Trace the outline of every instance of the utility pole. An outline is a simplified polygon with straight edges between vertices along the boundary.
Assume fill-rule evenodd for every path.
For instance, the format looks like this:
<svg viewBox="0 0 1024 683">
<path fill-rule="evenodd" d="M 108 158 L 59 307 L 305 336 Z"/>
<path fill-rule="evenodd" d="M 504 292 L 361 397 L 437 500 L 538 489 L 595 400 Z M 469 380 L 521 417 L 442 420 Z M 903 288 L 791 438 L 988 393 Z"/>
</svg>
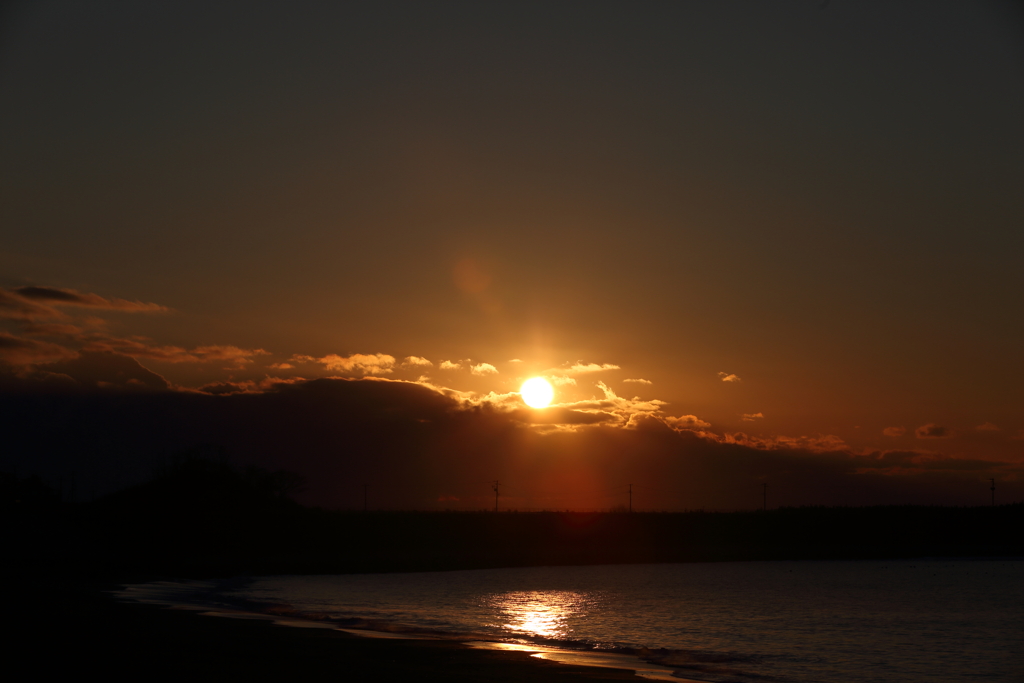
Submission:
<svg viewBox="0 0 1024 683">
<path fill-rule="evenodd" d="M 991 504 L 993 508 L 994 506 L 994 499 L 995 489 L 994 478 L 992 478 L 991 480 L 990 478 L 991 485 L 990 489 L 991 493 Z"/>
<path fill-rule="evenodd" d="M 495 512 L 498 512 L 499 488 L 499 481 L 495 480 L 493 483 L 493 488 L 495 495 Z"/>
<path fill-rule="evenodd" d="M 763 484 L 763 511 L 767 512 L 766 511 L 767 507 L 766 508 L 767 488 L 767 484 L 765 481 Z"/>
<path fill-rule="evenodd" d="M 632 513 L 632 484 L 629 484 L 629 512 Z"/>
</svg>

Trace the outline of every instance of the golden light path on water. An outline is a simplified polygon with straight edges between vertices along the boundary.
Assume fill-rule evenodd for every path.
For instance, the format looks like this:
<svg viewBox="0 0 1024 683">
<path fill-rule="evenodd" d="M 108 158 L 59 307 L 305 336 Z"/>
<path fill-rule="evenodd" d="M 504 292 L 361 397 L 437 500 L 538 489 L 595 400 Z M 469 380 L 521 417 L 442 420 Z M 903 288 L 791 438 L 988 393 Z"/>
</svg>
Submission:
<svg viewBox="0 0 1024 683">
<path fill-rule="evenodd" d="M 575 591 L 521 591 L 497 594 L 488 599 L 488 604 L 500 614 L 505 623 L 501 624 L 502 629 L 517 635 L 536 636 L 551 639 L 571 639 L 574 630 L 570 622 L 574 619 L 585 619 L 596 600 L 593 596 Z M 687 683 L 685 679 L 672 677 L 672 669 L 644 662 L 633 656 L 605 652 L 565 650 L 546 646 L 511 643 L 483 642 L 470 642 L 471 647 L 486 649 L 513 650 L 532 652 L 534 657 L 570 664 L 632 670 L 639 678 Z"/>
<path fill-rule="evenodd" d="M 505 593 L 492 598 L 491 603 L 507 621 L 502 627 L 512 632 L 551 638 L 565 639 L 572 637 L 572 630 L 567 622 L 571 616 L 585 612 L 590 601 L 585 594 L 569 591 L 528 591 Z"/>
</svg>

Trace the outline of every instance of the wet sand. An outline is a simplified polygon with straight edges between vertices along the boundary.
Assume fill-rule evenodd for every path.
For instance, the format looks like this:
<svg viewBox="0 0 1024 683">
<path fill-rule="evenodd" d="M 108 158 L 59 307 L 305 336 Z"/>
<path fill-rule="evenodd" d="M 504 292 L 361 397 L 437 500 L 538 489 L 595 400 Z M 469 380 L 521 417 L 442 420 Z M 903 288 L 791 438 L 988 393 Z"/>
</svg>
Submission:
<svg viewBox="0 0 1024 683">
<path fill-rule="evenodd" d="M 75 582 L 56 584 L 39 580 L 21 586 L 7 585 L 13 593 L 5 611 L 16 625 L 16 633 L 3 644 L 9 653 L 4 667 L 13 680 L 56 680 L 97 675 L 108 681 L 285 681 L 350 681 L 541 682 L 643 680 L 630 671 L 559 664 L 532 657 L 528 653 L 474 649 L 457 642 L 365 638 L 334 630 L 280 626 L 268 621 L 216 618 L 189 611 L 117 602 L 103 592 L 100 585 Z"/>
</svg>

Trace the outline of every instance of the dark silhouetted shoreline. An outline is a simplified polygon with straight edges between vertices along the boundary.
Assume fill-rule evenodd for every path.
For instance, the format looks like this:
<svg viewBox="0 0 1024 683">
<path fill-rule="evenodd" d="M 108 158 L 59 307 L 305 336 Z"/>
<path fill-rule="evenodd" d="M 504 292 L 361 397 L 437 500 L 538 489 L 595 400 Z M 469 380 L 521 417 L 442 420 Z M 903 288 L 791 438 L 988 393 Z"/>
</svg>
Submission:
<svg viewBox="0 0 1024 683">
<path fill-rule="evenodd" d="M 4 498 L 3 519 L 10 559 L 4 567 L 10 594 L 8 615 L 20 625 L 10 644 L 13 652 L 42 652 L 48 648 L 82 672 L 103 672 L 108 679 L 266 680 L 333 675 L 350 680 L 491 681 L 624 680 L 636 679 L 629 671 L 573 667 L 528 658 L 527 654 L 470 650 L 454 642 L 374 640 L 318 629 L 290 629 L 265 622 L 207 618 L 194 613 L 116 602 L 102 592 L 119 584 L 163 578 L 201 578 L 270 574 L 430 571 L 509 566 L 752 560 L 1023 556 L 1024 548 L 1017 531 L 1024 520 L 1024 504 L 968 508 L 934 507 L 797 508 L 733 513 L 425 512 L 334 512 L 302 507 L 287 498 L 294 481 L 286 475 L 199 461 L 165 473 L 150 482 L 91 503 L 65 504 L 34 482 L 13 482 L 18 498 Z M 18 657 L 12 667 L 23 679 L 46 677 L 52 658 Z"/>
</svg>

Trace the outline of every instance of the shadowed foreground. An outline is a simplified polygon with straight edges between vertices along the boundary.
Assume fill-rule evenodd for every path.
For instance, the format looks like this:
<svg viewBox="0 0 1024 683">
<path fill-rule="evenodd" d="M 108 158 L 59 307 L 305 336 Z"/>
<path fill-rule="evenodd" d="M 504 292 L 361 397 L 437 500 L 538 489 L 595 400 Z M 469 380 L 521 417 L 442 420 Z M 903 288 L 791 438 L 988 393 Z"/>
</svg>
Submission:
<svg viewBox="0 0 1024 683">
<path fill-rule="evenodd" d="M 208 617 L 192 612 L 113 602 L 94 585 L 59 579 L 55 582 L 30 579 L 28 589 L 19 591 L 5 607 L 5 614 L 17 620 L 15 634 L 4 643 L 9 652 L 4 671 L 13 680 L 55 680 L 74 670 L 76 678 L 95 672 L 108 681 L 316 681 L 435 681 L 554 682 L 602 680 L 639 680 L 629 671 L 562 665 L 531 658 L 525 653 L 472 650 L 455 642 L 383 640 L 361 638 L 336 631 L 282 627 L 267 622 Z"/>
<path fill-rule="evenodd" d="M 286 628 L 265 622 L 206 617 L 188 612 L 116 603 L 101 591 L 122 582 L 245 575 L 442 570 L 510 566 L 786 559 L 906 558 L 932 556 L 1023 556 L 1024 544 L 1018 532 L 1024 521 L 1024 504 L 972 508 L 904 507 L 783 509 L 765 512 L 709 513 L 513 513 L 331 512 L 300 507 L 288 498 L 289 476 L 256 470 L 238 471 L 220 462 L 188 461 L 149 482 L 89 504 L 68 504 L 33 483 L 12 481 L 14 495 L 4 498 L 2 521 L 8 557 L 2 568 L 9 589 L 4 612 L 17 627 L 5 669 L 18 680 L 52 679 L 59 667 L 101 674 L 108 680 L 303 680 L 324 677 L 340 680 L 495 681 L 636 680 L 631 672 L 567 666 L 534 659 L 523 653 L 470 650 L 453 642 L 369 640 L 327 630 Z"/>
</svg>

